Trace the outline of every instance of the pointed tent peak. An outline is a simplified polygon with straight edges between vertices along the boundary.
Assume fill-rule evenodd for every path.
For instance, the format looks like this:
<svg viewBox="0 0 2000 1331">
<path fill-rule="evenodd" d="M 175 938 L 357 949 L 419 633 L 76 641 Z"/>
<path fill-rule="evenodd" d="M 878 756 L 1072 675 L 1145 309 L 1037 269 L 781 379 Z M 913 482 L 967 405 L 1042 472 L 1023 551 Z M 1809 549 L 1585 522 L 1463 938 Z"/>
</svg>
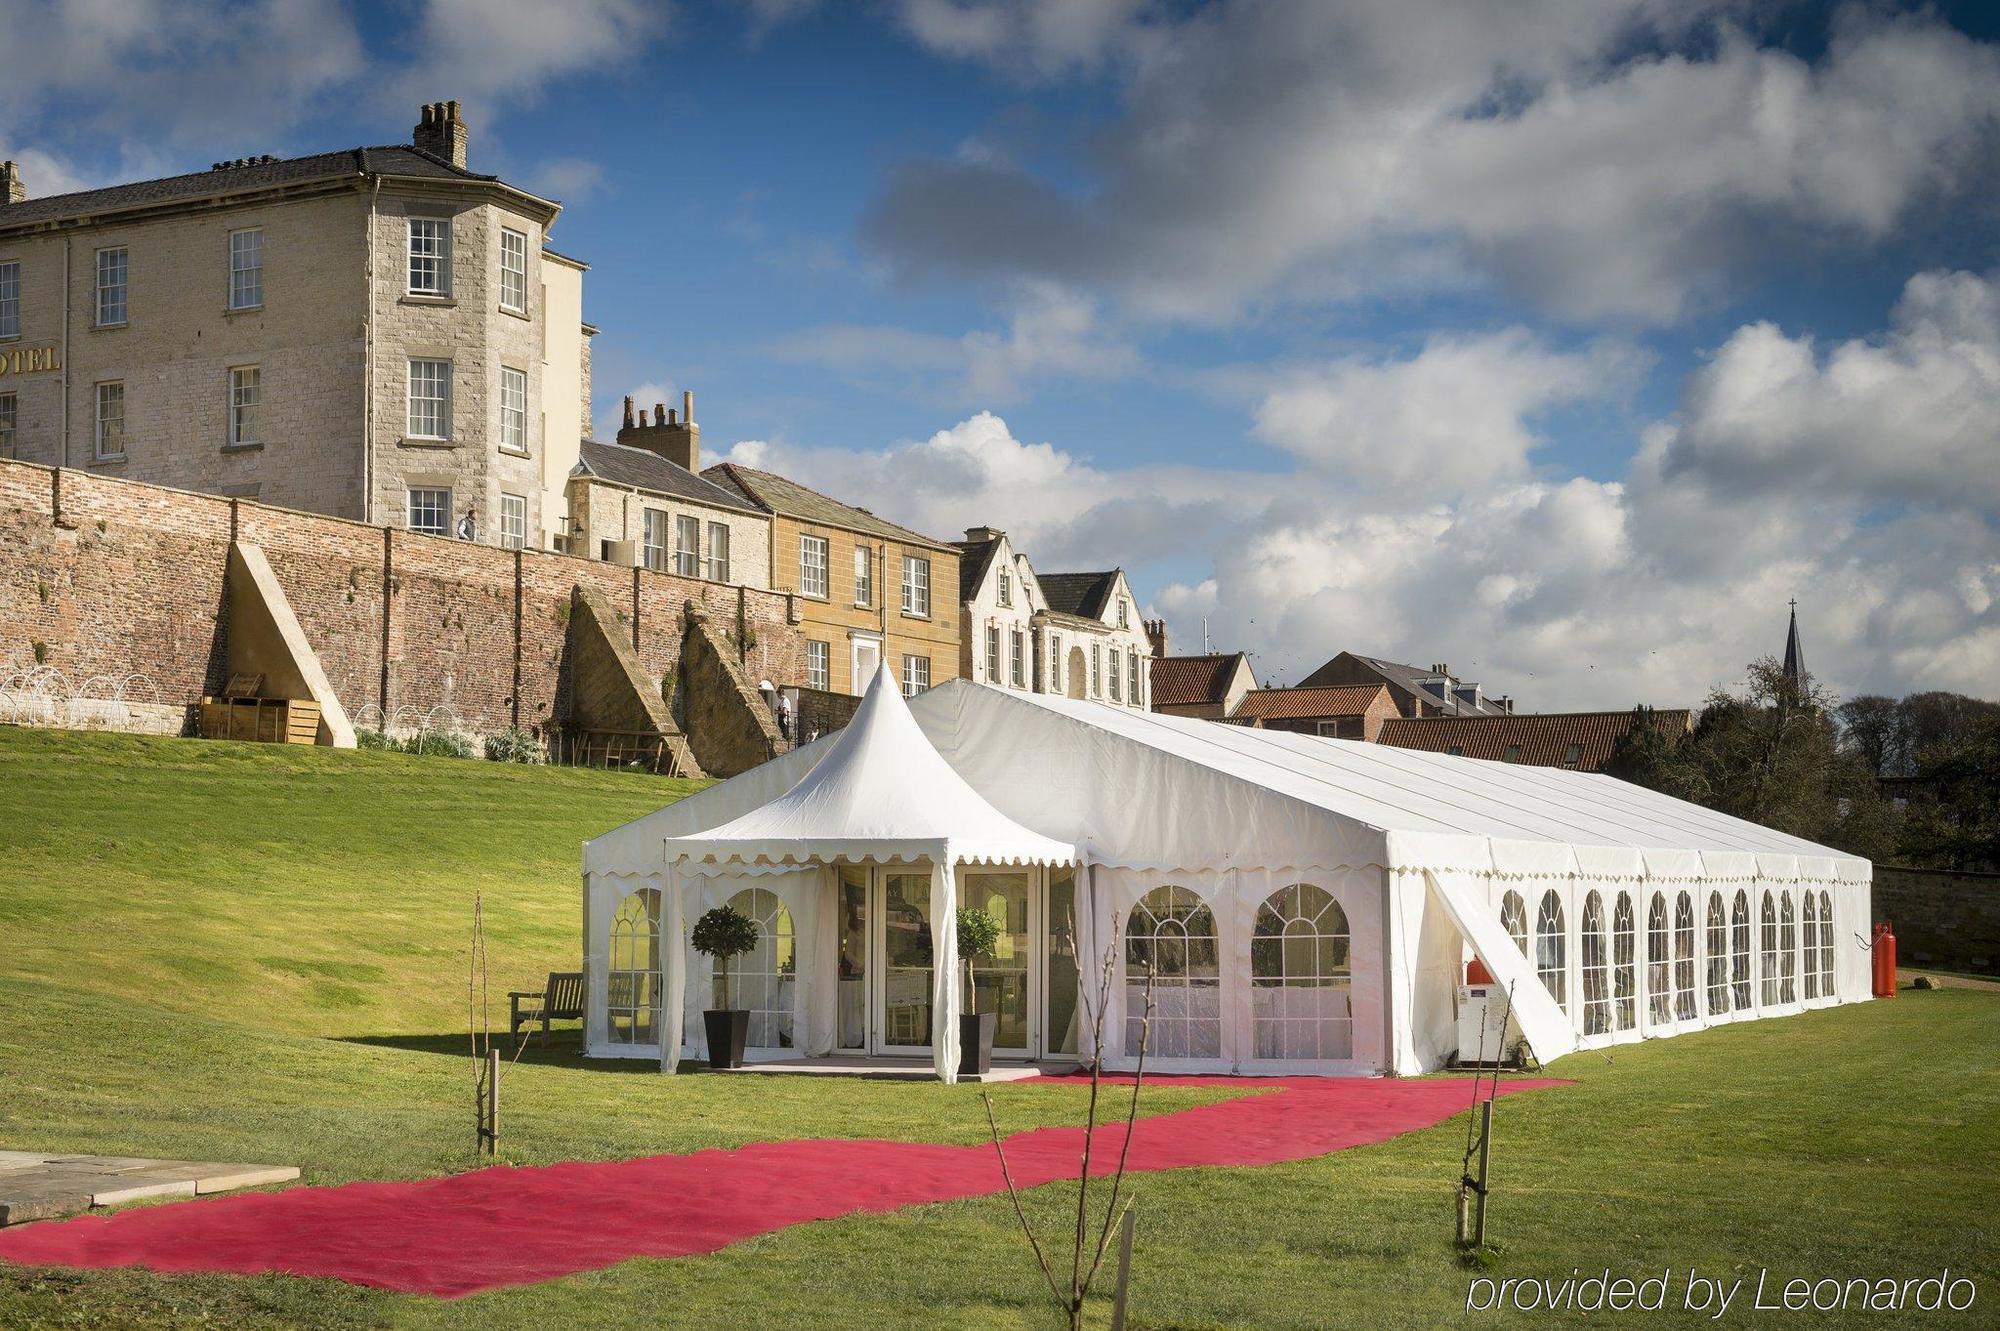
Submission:
<svg viewBox="0 0 2000 1331">
<path fill-rule="evenodd" d="M 1783 673 L 1790 686 L 1802 696 L 1806 687 L 1807 678 L 1799 632 L 1796 608 L 1798 603 L 1794 598 L 1790 602 L 1790 620 L 1783 662 Z"/>
<path fill-rule="evenodd" d="M 840 860 L 909 861 L 943 858 L 966 862 L 1059 864 L 1075 862 L 1075 848 L 1026 828 L 991 807 L 928 742 L 886 664 L 880 668 L 849 723 L 831 738 L 825 755 L 785 794 L 722 825 L 664 841 L 667 859 L 780 868 Z"/>
</svg>

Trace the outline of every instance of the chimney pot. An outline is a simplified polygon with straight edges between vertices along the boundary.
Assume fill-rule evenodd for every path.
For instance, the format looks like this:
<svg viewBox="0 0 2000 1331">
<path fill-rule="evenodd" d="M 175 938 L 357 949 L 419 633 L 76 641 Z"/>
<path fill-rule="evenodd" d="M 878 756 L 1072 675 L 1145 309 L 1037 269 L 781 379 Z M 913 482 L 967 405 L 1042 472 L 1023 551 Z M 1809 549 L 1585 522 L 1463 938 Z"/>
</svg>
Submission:
<svg viewBox="0 0 2000 1331">
<path fill-rule="evenodd" d="M 6 160 L 0 167 L 0 205 L 10 204 L 20 202 L 26 197 L 26 191 L 18 163 L 12 160 Z"/>
<path fill-rule="evenodd" d="M 634 399 L 628 394 L 623 400 L 623 430 L 629 430 L 634 428 Z"/>
<path fill-rule="evenodd" d="M 684 390 L 682 416 L 683 420 L 690 425 L 694 424 L 693 397 L 691 390 Z"/>
<path fill-rule="evenodd" d="M 667 424 L 671 426 L 677 424 L 677 414 L 675 409 L 668 409 L 667 414 Z"/>
<path fill-rule="evenodd" d="M 422 107 L 420 121 L 413 135 L 413 146 L 445 160 L 462 169 L 466 167 L 469 129 L 461 117 L 459 103 L 455 100 L 427 103 Z"/>
<path fill-rule="evenodd" d="M 661 426 L 665 424 L 665 411 L 663 403 L 656 403 L 653 410 L 653 424 L 656 426 Z"/>
</svg>

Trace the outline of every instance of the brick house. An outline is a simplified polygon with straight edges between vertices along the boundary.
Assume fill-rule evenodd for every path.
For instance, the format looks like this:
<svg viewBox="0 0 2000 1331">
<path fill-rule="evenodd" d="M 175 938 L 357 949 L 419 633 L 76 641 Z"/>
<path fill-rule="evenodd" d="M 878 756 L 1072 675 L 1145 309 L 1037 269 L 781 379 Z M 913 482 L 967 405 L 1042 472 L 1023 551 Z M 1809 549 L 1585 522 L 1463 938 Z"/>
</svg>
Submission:
<svg viewBox="0 0 2000 1331">
<path fill-rule="evenodd" d="M 1300 681 L 1299 688 L 1381 684 L 1388 687 L 1401 717 L 1445 715 L 1500 716 L 1511 714 L 1515 705 L 1510 697 L 1488 697 L 1479 683 L 1463 681 L 1452 674 L 1447 664 L 1437 663 L 1426 669 L 1343 651 Z"/>
<path fill-rule="evenodd" d="M 1636 720 L 1634 711 L 1623 711 L 1410 718 L 1393 718 L 1383 724 L 1378 739 L 1384 745 L 1488 760 L 1593 772 L 1600 771 Z M 1685 708 L 1650 711 L 1653 726 L 1675 736 L 1692 732 L 1693 714 Z"/>
<path fill-rule="evenodd" d="M 954 598 L 960 584 L 960 550 L 775 474 L 726 462 L 703 470 L 701 476 L 770 518 L 769 561 L 771 589 L 794 593 L 806 648 L 805 686 L 817 690 L 859 695 L 882 662 L 887 662 L 909 695 L 958 675 L 961 650 L 960 613 Z"/>
<path fill-rule="evenodd" d="M 1228 720 L 1255 727 L 1370 742 L 1377 740 L 1385 724 L 1399 715 L 1392 695 L 1386 684 L 1261 689 L 1248 692 Z"/>
<path fill-rule="evenodd" d="M 562 529 L 564 489 L 588 423 L 590 327 L 581 321 L 582 264 L 546 247 L 562 205 L 467 167 L 469 131 L 454 101 L 426 105 L 409 144 L 361 147 L 282 160 L 267 156 L 217 163 L 210 171 L 48 197 L 31 197 L 15 163 L 0 165 L 0 456 L 438 534 L 452 534 L 470 508 L 480 542 L 543 549 Z"/>
<path fill-rule="evenodd" d="M 1234 717 L 1245 698 L 1258 687 L 1247 653 L 1239 652 L 1174 656 L 1166 654 L 1165 622 L 1156 620 L 1148 627 L 1155 651 L 1149 662 L 1152 710 L 1161 713 L 1218 720 Z"/>
</svg>

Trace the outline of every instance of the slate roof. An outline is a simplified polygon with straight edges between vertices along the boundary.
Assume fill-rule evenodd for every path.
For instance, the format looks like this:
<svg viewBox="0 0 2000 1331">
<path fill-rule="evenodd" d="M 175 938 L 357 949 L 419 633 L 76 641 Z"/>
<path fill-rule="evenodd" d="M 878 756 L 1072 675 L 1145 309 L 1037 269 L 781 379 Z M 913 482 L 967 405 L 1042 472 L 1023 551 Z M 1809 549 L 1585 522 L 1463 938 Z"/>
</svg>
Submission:
<svg viewBox="0 0 2000 1331">
<path fill-rule="evenodd" d="M 1037 578 L 1045 603 L 1050 610 L 1096 620 L 1102 620 L 1109 599 L 1117 584 L 1119 569 L 1114 571 L 1071 573 L 1038 573 Z"/>
<path fill-rule="evenodd" d="M 652 451 L 637 447 L 585 439 L 580 444 L 579 462 L 570 474 L 592 476 L 609 482 L 695 502 L 740 511 L 759 513 L 736 492 L 713 482 Z"/>
<path fill-rule="evenodd" d="M 1152 702 L 1156 706 L 1192 705 L 1223 702 L 1238 661 L 1247 659 L 1242 652 L 1183 656 L 1151 657 L 1149 670 Z"/>
<path fill-rule="evenodd" d="M 960 551 L 960 603 L 969 603 L 974 600 L 1000 547 L 1000 539 L 996 538 L 984 541 L 961 541 L 951 543 Z"/>
<path fill-rule="evenodd" d="M 1395 708 L 1385 685 L 1364 685 L 1257 689 L 1246 693 L 1234 716 L 1246 719 L 1294 719 L 1364 716 L 1370 706 L 1382 701 Z"/>
<path fill-rule="evenodd" d="M 1619 739 L 1630 731 L 1635 713 L 1629 711 L 1564 713 L 1388 719 L 1384 724 L 1377 742 L 1394 747 L 1528 765 L 1598 772 L 1608 760 Z M 1653 711 L 1653 726 L 1670 734 L 1685 734 L 1692 728 L 1692 715 L 1687 709 Z M 1518 745 L 1518 752 L 1510 759 L 1508 749 Z M 1578 750 L 1574 760 L 1568 755 L 1572 745 Z"/>
<path fill-rule="evenodd" d="M 1431 670 L 1354 653 L 1341 653 L 1365 667 L 1393 686 L 1420 697 L 1432 706 L 1450 710 L 1456 707 L 1458 714 L 1502 716 L 1509 714 L 1489 698 L 1484 698 L 1476 708 L 1466 702 L 1449 697 L 1440 697 L 1434 688 L 1426 686 L 1422 681 L 1435 677 Z M 1334 669 L 1340 658 L 1336 657 L 1302 680 L 1301 687 L 1316 687 L 1345 681 L 1325 677 L 1338 673 Z"/>
<path fill-rule="evenodd" d="M 732 463 L 720 463 L 705 469 L 701 476 L 726 489 L 733 490 L 754 507 L 820 525 L 830 526 L 955 554 L 959 547 L 877 517 L 868 511 L 844 503 L 778 475 Z"/>
<path fill-rule="evenodd" d="M 379 175 L 497 184 L 499 177 L 474 173 L 411 145 L 385 145 L 356 148 L 286 159 L 264 157 L 243 159 L 204 171 L 65 194 L 29 198 L 14 204 L 0 204 L 0 229 L 137 208 L 174 204 L 316 181 Z"/>
</svg>

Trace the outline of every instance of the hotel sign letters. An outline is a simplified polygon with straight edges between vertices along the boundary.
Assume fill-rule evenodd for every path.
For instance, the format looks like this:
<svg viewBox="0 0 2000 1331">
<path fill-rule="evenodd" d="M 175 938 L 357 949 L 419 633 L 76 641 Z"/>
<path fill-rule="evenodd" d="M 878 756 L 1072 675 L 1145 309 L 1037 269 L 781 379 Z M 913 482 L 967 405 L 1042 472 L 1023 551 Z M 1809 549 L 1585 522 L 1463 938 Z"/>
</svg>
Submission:
<svg viewBox="0 0 2000 1331">
<path fill-rule="evenodd" d="M 59 371 L 61 367 L 59 352 L 55 346 L 28 348 L 0 348 L 0 378 L 36 373 Z"/>
</svg>

